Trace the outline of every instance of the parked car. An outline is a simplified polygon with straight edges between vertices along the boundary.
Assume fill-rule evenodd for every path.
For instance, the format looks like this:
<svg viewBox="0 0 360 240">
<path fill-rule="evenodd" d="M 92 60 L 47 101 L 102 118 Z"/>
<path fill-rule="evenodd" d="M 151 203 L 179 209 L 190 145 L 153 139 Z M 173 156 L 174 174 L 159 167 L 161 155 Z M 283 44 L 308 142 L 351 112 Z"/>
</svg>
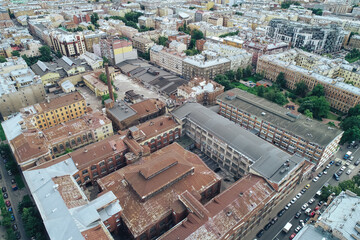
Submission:
<svg viewBox="0 0 360 240">
<path fill-rule="evenodd" d="M 296 233 L 294 233 L 288 238 L 291 240 L 296 236 Z"/>
<path fill-rule="evenodd" d="M 6 188 L 7 187 L 2 187 L 2 191 L 3 193 L 7 191 Z"/>
<path fill-rule="evenodd" d="M 344 171 L 346 168 L 346 166 L 343 166 L 339 169 L 342 171 Z"/>
<path fill-rule="evenodd" d="M 324 202 L 323 201 L 319 201 L 318 204 L 318 206 L 321 206 Z"/>
<path fill-rule="evenodd" d="M 14 231 L 18 230 L 18 227 L 16 223 L 15 222 L 12 226 L 12 227 Z"/>
<path fill-rule="evenodd" d="M 301 211 L 300 211 L 295 214 L 295 218 L 298 219 L 300 217 L 301 213 Z"/>
<path fill-rule="evenodd" d="M 335 165 L 337 166 L 340 166 L 342 162 L 341 161 L 338 161 L 338 163 L 337 161 Z"/>
<path fill-rule="evenodd" d="M 333 160 L 328 163 L 331 165 L 333 165 L 335 162 Z"/>
<path fill-rule="evenodd" d="M 319 172 L 317 176 L 320 178 L 323 174 L 322 172 Z"/>
<path fill-rule="evenodd" d="M 301 208 L 304 212 L 307 208 L 308 206 L 308 205 L 306 202 Z"/>
<path fill-rule="evenodd" d="M 298 193 L 296 196 L 297 200 L 298 199 L 303 195 L 300 193 Z"/>
<path fill-rule="evenodd" d="M 320 206 L 316 206 L 314 209 L 314 211 L 316 211 L 320 209 Z"/>
<path fill-rule="evenodd" d="M 360 159 L 358 160 L 353 164 L 356 166 L 358 166 L 360 163 Z"/>
<path fill-rule="evenodd" d="M 290 208 L 291 204 L 292 203 L 288 203 L 285 207 L 284 209 L 287 210 Z"/>
<path fill-rule="evenodd" d="M 329 163 L 326 167 L 326 169 L 329 169 L 331 166 Z"/>
<path fill-rule="evenodd" d="M 10 212 L 14 211 L 13 210 L 12 207 L 9 207 L 8 210 Z"/>
<path fill-rule="evenodd" d="M 15 236 L 17 239 L 21 239 L 21 235 L 20 232 L 16 232 L 15 235 Z"/>
<path fill-rule="evenodd" d="M 283 216 L 284 212 L 285 214 L 286 209 L 283 209 L 279 211 L 277 215 L 279 217 Z"/>
<path fill-rule="evenodd" d="M 256 235 L 257 238 L 259 238 L 264 234 L 264 230 L 262 228 Z"/>
<path fill-rule="evenodd" d="M 314 210 L 312 213 L 311 211 L 310 217 L 313 217 L 315 214 Z"/>
<path fill-rule="evenodd" d="M 306 217 L 304 220 L 305 223 L 309 221 L 310 217 Z"/>
<path fill-rule="evenodd" d="M 310 184 L 307 184 L 305 187 L 307 190 L 310 186 Z"/>
<path fill-rule="evenodd" d="M 15 221 L 15 216 L 12 214 L 10 215 L 11 221 Z"/>
<path fill-rule="evenodd" d="M 349 166 L 351 163 L 351 161 L 346 161 L 345 166 Z"/>
<path fill-rule="evenodd" d="M 2 175 L 0 173 L 0 181 L 2 179 Z"/>
<path fill-rule="evenodd" d="M 3 198 L 6 199 L 8 198 L 8 194 L 7 193 L 3 193 Z"/>
<path fill-rule="evenodd" d="M 313 180 L 313 182 L 317 182 L 319 178 L 320 177 L 315 177 Z"/>
<path fill-rule="evenodd" d="M 348 175 L 352 174 L 351 173 L 351 170 L 350 169 L 345 173 Z"/>
<path fill-rule="evenodd" d="M 11 205 L 11 203 L 8 199 L 5 203 L 7 207 L 10 207 Z"/>
<path fill-rule="evenodd" d="M 297 200 L 297 198 L 295 197 L 291 200 L 291 204 L 294 204 Z"/>
<path fill-rule="evenodd" d="M 301 194 L 304 194 L 306 192 L 306 188 L 304 188 L 301 190 Z"/>
<path fill-rule="evenodd" d="M 271 221 L 272 226 L 273 225 L 277 222 L 278 218 L 276 217 L 274 217 Z"/>
<path fill-rule="evenodd" d="M 308 201 L 308 204 L 311 204 L 315 202 L 315 200 L 316 199 L 312 198 Z"/>
<path fill-rule="evenodd" d="M 341 176 L 343 172 L 343 170 L 339 170 L 336 174 L 339 176 Z"/>
<path fill-rule="evenodd" d="M 8 170 L 7 172 L 9 176 L 12 176 L 12 174 L 11 170 Z"/>
<path fill-rule="evenodd" d="M 299 225 L 299 226 L 295 228 L 295 232 L 298 233 L 302 228 L 303 227 Z"/>
<path fill-rule="evenodd" d="M 270 221 L 269 223 L 265 225 L 264 230 L 268 230 L 272 225 Z"/>
<path fill-rule="evenodd" d="M 11 179 L 11 184 L 15 184 L 16 183 L 15 179 Z"/>
</svg>

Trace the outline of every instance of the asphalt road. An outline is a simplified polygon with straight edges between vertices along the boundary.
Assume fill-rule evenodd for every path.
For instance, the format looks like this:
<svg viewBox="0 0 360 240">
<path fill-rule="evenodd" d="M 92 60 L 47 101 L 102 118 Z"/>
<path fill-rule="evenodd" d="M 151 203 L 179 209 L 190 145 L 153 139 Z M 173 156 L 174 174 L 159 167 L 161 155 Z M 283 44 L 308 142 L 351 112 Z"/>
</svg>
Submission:
<svg viewBox="0 0 360 240">
<path fill-rule="evenodd" d="M 341 168 L 341 166 L 337 166 L 336 167 L 334 163 L 327 171 L 327 175 L 323 175 L 316 183 L 311 180 L 304 180 L 300 185 L 296 187 L 295 191 L 285 200 L 275 207 L 273 211 L 268 219 L 264 220 L 260 223 L 260 227 L 264 227 L 273 217 L 277 217 L 277 213 L 284 208 L 286 204 L 290 202 L 292 198 L 296 196 L 306 184 L 310 183 L 310 188 L 287 210 L 282 217 L 278 217 L 278 221 L 266 231 L 261 238 L 256 238 L 256 234 L 260 229 L 259 227 L 253 234 L 252 239 L 267 239 L 265 240 L 274 239 L 289 239 L 290 235 L 294 232 L 295 228 L 299 225 L 299 220 L 307 217 L 301 209 L 304 203 L 307 203 L 310 199 L 314 197 L 317 191 L 321 189 L 327 182 L 331 185 L 336 185 L 340 182 L 352 178 L 352 176 L 357 174 L 359 169 L 360 165 L 356 167 L 352 164 L 348 167 L 345 170 L 341 176 L 339 182 L 333 178 L 333 174 Z M 338 158 L 342 160 L 344 155 L 347 151 L 352 151 L 354 158 L 352 162 L 353 163 L 360 158 L 360 153 L 359 149 L 346 149 L 346 146 L 343 146 L 341 150 L 336 154 L 336 158 Z M 289 232 L 286 235 L 282 230 L 287 222 L 291 222 L 293 225 Z M 302 213 L 299 219 L 295 219 L 294 216 L 299 211 L 303 212 Z M 315 198 L 316 202 L 310 205 L 313 210 L 318 202 L 318 199 Z M 312 175 L 316 176 L 319 172 L 324 170 L 324 166 L 317 171 Z M 349 175 L 345 174 L 348 169 L 352 169 L 352 173 Z M 343 159 L 343 164 L 346 162 Z"/>
<path fill-rule="evenodd" d="M 5 186 L 7 190 L 8 195 L 8 199 L 5 199 L 5 201 L 10 200 L 12 209 L 13 209 L 13 213 L 15 217 L 15 221 L 11 224 L 16 223 L 17 225 L 21 235 L 21 239 L 28 239 L 26 236 L 21 219 L 21 217 L 18 211 L 18 203 L 22 200 L 24 195 L 28 194 L 28 192 L 26 188 L 20 190 L 14 191 L 12 190 L 11 185 L 11 179 L 15 178 L 13 177 L 15 176 L 9 176 L 5 168 L 5 165 L 2 157 L 0 155 L 0 172 L 2 176 L 2 180 L 1 178 L 0 183 L 1 188 Z"/>
</svg>

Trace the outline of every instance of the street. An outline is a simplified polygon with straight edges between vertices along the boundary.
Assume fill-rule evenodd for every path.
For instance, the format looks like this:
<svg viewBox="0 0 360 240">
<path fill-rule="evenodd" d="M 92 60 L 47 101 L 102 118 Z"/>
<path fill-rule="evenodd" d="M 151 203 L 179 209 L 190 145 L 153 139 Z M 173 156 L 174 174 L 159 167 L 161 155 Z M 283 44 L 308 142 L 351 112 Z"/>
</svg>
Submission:
<svg viewBox="0 0 360 240">
<path fill-rule="evenodd" d="M 295 228 L 299 225 L 299 220 L 304 220 L 307 216 L 301 208 L 303 204 L 308 202 L 311 198 L 315 198 L 316 201 L 308 206 L 312 209 L 316 208 L 319 199 L 314 197 L 316 193 L 319 190 L 327 183 L 331 185 L 336 185 L 342 181 L 348 180 L 358 173 L 359 166 L 354 166 L 353 163 L 360 158 L 360 153 L 359 149 L 347 149 L 345 144 L 340 152 L 339 150 L 336 155 L 337 160 L 342 160 L 342 166 L 336 166 L 335 163 L 327 170 L 327 175 L 322 175 L 316 183 L 311 180 L 305 180 L 298 185 L 292 194 L 290 194 L 288 198 L 276 206 L 275 207 L 268 218 L 264 219 L 260 222 L 259 227 L 255 229 L 250 233 L 251 239 L 289 239 L 290 235 L 294 233 Z M 295 203 L 291 205 L 289 209 L 285 211 L 284 215 L 282 217 L 278 217 L 278 221 L 265 232 L 261 238 L 257 238 L 255 235 L 263 228 L 272 218 L 277 217 L 278 212 L 286 206 L 304 187 L 306 184 L 310 184 L 309 188 Z M 346 168 L 346 169 L 340 177 L 340 181 L 336 181 L 333 177 L 334 173 L 338 171 L 344 164 L 343 156 L 348 151 L 352 151 L 354 158 L 351 165 Z M 287 233 L 282 231 L 283 228 L 289 221 L 292 225 L 291 230 Z M 295 219 L 295 215 L 298 211 L 302 211 L 299 219 Z M 314 176 L 316 176 L 319 172 L 323 171 L 326 165 L 319 169 Z M 347 176 L 346 172 L 349 168 L 352 170 L 351 174 Z"/>
<path fill-rule="evenodd" d="M 2 187 L 6 187 L 8 196 L 8 199 L 5 199 L 5 201 L 10 200 L 12 209 L 13 209 L 13 213 L 15 217 L 15 221 L 11 223 L 14 224 L 15 222 L 18 226 L 18 231 L 20 231 L 21 237 L 21 239 L 28 239 L 26 236 L 22 221 L 21 220 L 21 216 L 18 211 L 18 205 L 22 200 L 24 195 L 30 195 L 26 187 L 20 190 L 14 191 L 12 190 L 11 185 L 11 179 L 15 178 L 13 177 L 15 176 L 9 176 L 5 168 L 5 165 L 2 157 L 0 155 L 0 166 L 1 164 L 0 170 L 2 177 L 0 181 L 0 186 Z M 1 227 L 0 234 L 0 238 L 2 239 L 6 239 L 6 230 L 2 225 Z"/>
</svg>

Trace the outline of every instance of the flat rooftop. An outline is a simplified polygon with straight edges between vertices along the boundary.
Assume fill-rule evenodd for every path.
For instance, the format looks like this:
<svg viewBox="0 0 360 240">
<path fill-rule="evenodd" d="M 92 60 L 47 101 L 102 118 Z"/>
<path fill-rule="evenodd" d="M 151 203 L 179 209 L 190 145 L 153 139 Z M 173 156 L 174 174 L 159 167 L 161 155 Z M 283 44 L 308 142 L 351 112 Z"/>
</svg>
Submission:
<svg viewBox="0 0 360 240">
<path fill-rule="evenodd" d="M 259 119 L 266 121 L 278 129 L 282 129 L 287 131 L 290 133 L 300 137 L 307 141 L 318 144 L 323 147 L 325 147 L 334 140 L 333 139 L 340 135 L 343 131 L 335 127 L 331 127 L 316 120 L 312 119 L 310 120 L 305 116 L 301 114 L 296 118 L 292 117 L 291 110 L 287 109 L 258 96 L 249 93 L 240 89 L 235 88 L 220 94 L 220 95 L 216 98 L 227 104 L 255 116 Z M 235 98 L 231 99 L 227 98 L 229 93 L 235 94 Z"/>
<path fill-rule="evenodd" d="M 173 116 L 181 120 L 186 119 L 203 128 L 235 150 L 249 159 L 252 163 L 251 168 L 274 183 L 279 183 L 288 175 L 281 173 L 281 170 L 285 163 L 289 161 L 290 165 L 288 171 L 291 172 L 304 161 L 304 159 L 294 155 L 293 156 L 283 151 L 275 146 L 260 138 L 231 121 L 219 115 L 211 110 L 197 103 L 186 103 L 172 112 Z"/>
<path fill-rule="evenodd" d="M 293 240 L 310 240 L 308 239 L 315 240 L 338 240 L 338 238 L 336 238 L 329 233 L 320 228 L 310 224 L 306 224 L 302 230 L 297 234 Z"/>
</svg>

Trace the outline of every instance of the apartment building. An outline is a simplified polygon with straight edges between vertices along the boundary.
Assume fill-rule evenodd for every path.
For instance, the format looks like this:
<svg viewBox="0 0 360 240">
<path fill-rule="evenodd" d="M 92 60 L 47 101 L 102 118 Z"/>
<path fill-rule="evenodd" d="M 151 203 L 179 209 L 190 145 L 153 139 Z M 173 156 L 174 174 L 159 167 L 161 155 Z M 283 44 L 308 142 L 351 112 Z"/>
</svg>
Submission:
<svg viewBox="0 0 360 240">
<path fill-rule="evenodd" d="M 82 79 L 87 87 L 97 96 L 103 96 L 107 94 L 109 94 L 109 89 L 107 85 L 99 79 L 101 74 L 105 74 L 103 70 L 98 70 L 91 73 L 83 75 L 82 78 Z M 110 81 L 113 81 L 115 77 L 115 70 L 113 67 L 109 67 Z"/>
<path fill-rule="evenodd" d="M 183 69 L 182 73 L 183 77 L 187 79 L 191 79 L 195 77 L 202 77 L 206 79 L 214 79 L 216 75 L 225 73 L 226 72 L 230 70 L 231 66 L 231 62 L 229 59 L 221 57 L 209 60 L 207 60 L 205 56 L 201 54 L 190 57 L 186 57 L 183 61 Z"/>
<path fill-rule="evenodd" d="M 85 53 L 79 56 L 79 58 L 84 60 L 90 66 L 92 70 L 95 70 L 103 68 L 103 59 L 95 54 L 87 51 Z"/>
<path fill-rule="evenodd" d="M 134 48 L 133 50 L 133 45 L 130 40 L 122 39 L 117 39 L 111 38 L 113 39 L 101 39 L 100 44 L 101 56 L 105 57 L 109 60 L 112 65 L 115 65 L 122 62 L 126 60 L 135 59 L 137 58 L 137 52 Z"/>
<path fill-rule="evenodd" d="M 349 69 L 346 65 L 343 65 L 341 59 L 335 59 L 333 60 L 326 58 L 297 49 L 291 49 L 291 50 L 272 55 L 262 55 L 258 60 L 256 73 L 264 74 L 264 77 L 274 82 L 281 71 L 285 74 L 286 84 L 289 89 L 295 89 L 297 82 L 304 81 L 310 91 L 318 84 L 321 84 L 324 88 L 326 98 L 329 102 L 331 107 L 342 112 L 346 112 L 360 102 L 360 89 L 344 82 L 347 78 L 350 81 L 354 80 L 354 74 L 347 74 L 352 71 L 353 68 Z"/>
<path fill-rule="evenodd" d="M 105 37 L 106 37 L 106 33 L 98 30 L 94 32 L 92 31 L 83 31 L 84 40 L 86 51 L 90 52 L 94 52 L 93 44 L 99 44 L 101 39 Z"/>
<path fill-rule="evenodd" d="M 195 145 L 205 154 L 218 163 L 220 168 L 238 178 L 244 177 L 247 173 L 252 173 L 265 178 L 279 194 L 276 198 L 274 204 L 275 204 L 288 195 L 302 178 L 302 170 L 305 160 L 298 156 L 289 154 L 276 147 L 211 110 L 197 103 L 192 103 L 188 102 L 173 111 L 172 114 L 182 125 L 182 132 L 195 141 Z"/>
<path fill-rule="evenodd" d="M 159 237 L 160 240 L 183 239 L 189 240 L 194 239 L 248 239 L 247 235 L 253 228 L 258 226 L 261 220 L 267 218 L 268 214 L 273 210 L 276 193 L 271 186 L 267 183 L 265 179 L 256 175 L 248 174 L 243 178 L 234 183 L 232 186 L 221 193 L 203 206 L 191 193 L 184 194 L 180 196 L 188 202 L 189 213 L 184 220 Z M 251 201 L 251 209 L 246 207 Z"/>
<path fill-rule="evenodd" d="M 31 194 L 38 209 L 43 209 L 39 212 L 44 224 L 45 228 L 50 239 L 88 239 L 94 240 L 98 239 L 107 240 L 114 240 L 110 233 L 118 229 L 122 208 L 112 191 L 102 195 L 90 201 L 75 180 L 72 174 L 77 171 L 77 167 L 70 157 L 64 161 L 52 163 L 46 163 L 23 172 L 27 186 Z M 57 231 L 62 228 L 64 231 Z"/>
<path fill-rule="evenodd" d="M 197 100 L 195 101 L 204 105 L 210 105 L 214 104 L 218 95 L 224 92 L 224 86 L 220 85 L 214 81 L 196 77 L 190 81 L 185 85 L 183 85 L 177 88 L 177 96 L 179 97 L 183 97 L 185 101 L 186 100 Z"/>
<path fill-rule="evenodd" d="M 170 71 L 180 75 L 182 74 L 182 66 L 183 61 L 186 57 L 186 54 L 182 52 L 175 51 L 174 49 L 166 48 L 164 46 L 160 45 L 155 45 L 151 47 L 150 52 L 150 62 L 152 62 L 159 66 L 164 68 Z"/>
<path fill-rule="evenodd" d="M 10 115 L 19 111 L 21 108 L 44 101 L 46 94 L 40 77 L 35 74 L 27 65 L 25 61 L 21 58 L 14 57 L 12 58 L 7 58 L 7 62 L 0 63 L 0 118 L 6 118 Z"/>
<path fill-rule="evenodd" d="M 123 131 L 122 135 L 124 135 L 133 139 L 141 146 L 147 146 L 152 153 L 172 143 L 178 139 L 181 135 L 182 130 L 181 125 L 176 122 L 171 116 L 159 116 L 159 117 L 149 120 L 143 123 L 136 126 L 131 127 L 127 130 Z"/>
<path fill-rule="evenodd" d="M 82 33 L 71 33 L 60 29 L 56 29 L 58 30 L 51 31 L 49 35 L 50 37 L 51 45 L 56 53 L 58 51 L 63 55 L 69 57 L 79 56 L 80 55 L 86 52 L 85 40 L 84 37 Z"/>
<path fill-rule="evenodd" d="M 355 35 L 351 37 L 349 42 L 348 45 L 349 47 L 354 48 L 360 48 L 360 37 L 359 35 Z"/>
<path fill-rule="evenodd" d="M 191 35 L 180 32 L 172 34 L 169 34 L 168 39 L 171 43 L 171 41 L 175 41 L 180 42 L 184 44 L 188 47 L 189 47 L 191 40 Z"/>
<path fill-rule="evenodd" d="M 245 50 L 224 44 L 211 42 L 212 41 L 206 41 L 203 46 L 203 50 L 206 50 L 206 52 L 202 52 L 203 55 L 207 55 L 207 52 L 212 53 L 216 53 L 217 56 L 224 57 L 230 60 L 231 64 L 230 69 L 235 71 L 239 68 L 245 69 L 246 68 L 251 65 L 251 61 L 252 55 Z"/>
<path fill-rule="evenodd" d="M 220 192 L 221 179 L 206 166 L 198 156 L 185 150 L 178 143 L 173 143 L 140 160 L 98 180 L 99 187 L 104 192 L 112 191 L 116 196 L 120 203 L 123 209 L 121 218 L 123 226 L 133 239 L 151 239 L 160 235 L 185 218 L 189 204 L 183 196 L 190 193 L 194 194 L 201 203 L 205 203 L 215 196 Z"/>
<path fill-rule="evenodd" d="M 208 18 L 207 21 L 208 23 L 213 25 L 216 26 L 223 26 L 223 18 L 221 17 L 212 16 Z"/>
<path fill-rule="evenodd" d="M 219 114 L 238 124 L 244 128 L 291 154 L 296 154 L 306 159 L 311 162 L 318 168 L 326 163 L 330 158 L 334 156 L 338 149 L 339 142 L 343 133 L 340 129 L 331 127 L 316 120 L 311 120 L 300 114 L 293 112 L 267 100 L 248 93 L 239 89 L 232 89 L 218 96 L 216 101 L 220 107 Z"/>
<path fill-rule="evenodd" d="M 122 101 L 116 102 L 117 103 L 111 102 L 106 102 L 105 104 L 107 117 L 112 120 L 114 125 L 115 129 L 119 130 L 123 130 L 135 125 L 139 124 L 164 114 L 166 110 L 165 109 L 166 106 L 165 103 L 157 99 L 149 99 L 130 105 Z"/>
<path fill-rule="evenodd" d="M 23 115 L 23 117 L 30 120 L 34 128 L 42 129 L 46 129 L 79 117 L 83 115 L 87 112 L 87 108 L 85 99 L 78 91 L 62 95 L 44 102 L 40 103 L 21 109 L 20 111 Z"/>
<path fill-rule="evenodd" d="M 41 130 L 34 128 L 28 128 L 23 118 L 17 116 L 5 121 L 2 125 L 7 138 L 13 151 L 16 160 L 22 169 L 27 169 L 58 156 L 62 155 L 71 150 L 78 149 L 91 143 L 99 141 L 113 135 L 113 130 L 111 121 L 103 114 L 99 112 L 96 112 L 47 129 Z"/>
<path fill-rule="evenodd" d="M 136 36 L 132 39 L 133 47 L 135 48 L 139 51 L 143 53 L 144 53 L 148 52 L 150 48 L 154 45 L 154 42 L 151 40 L 144 37 Z"/>
<path fill-rule="evenodd" d="M 263 54 L 268 55 L 279 53 L 283 52 L 290 49 L 290 44 L 288 43 L 283 42 L 265 43 L 261 43 L 252 41 L 248 41 L 244 43 L 243 44 L 243 49 L 244 49 L 251 54 L 252 54 L 252 63 L 255 67 L 256 65 L 259 57 L 263 55 Z"/>
<path fill-rule="evenodd" d="M 277 41 L 283 41 L 289 43 L 294 47 L 307 49 L 309 51 L 319 53 L 318 54 L 335 52 L 340 50 L 343 44 L 346 34 L 344 30 L 340 27 L 336 25 L 332 24 L 325 26 L 318 26 L 312 25 L 296 22 L 289 21 L 284 19 L 272 19 L 267 27 L 266 31 L 266 35 L 272 38 Z"/>
</svg>

